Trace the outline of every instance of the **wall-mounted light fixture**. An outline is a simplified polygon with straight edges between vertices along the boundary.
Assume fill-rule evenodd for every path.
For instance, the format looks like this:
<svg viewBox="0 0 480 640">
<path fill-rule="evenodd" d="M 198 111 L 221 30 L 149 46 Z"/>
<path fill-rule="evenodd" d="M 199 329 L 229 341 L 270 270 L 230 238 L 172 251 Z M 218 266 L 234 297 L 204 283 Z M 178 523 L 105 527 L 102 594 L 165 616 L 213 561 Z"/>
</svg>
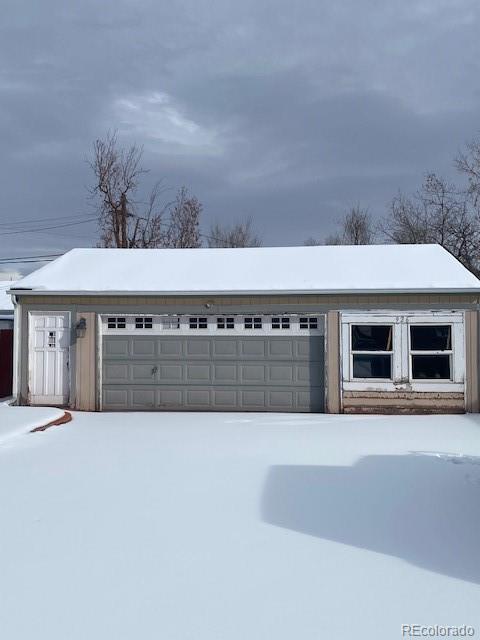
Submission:
<svg viewBox="0 0 480 640">
<path fill-rule="evenodd" d="M 77 322 L 75 326 L 76 334 L 76 338 L 81 338 L 85 337 L 87 326 L 86 319 L 82 316 Z"/>
</svg>

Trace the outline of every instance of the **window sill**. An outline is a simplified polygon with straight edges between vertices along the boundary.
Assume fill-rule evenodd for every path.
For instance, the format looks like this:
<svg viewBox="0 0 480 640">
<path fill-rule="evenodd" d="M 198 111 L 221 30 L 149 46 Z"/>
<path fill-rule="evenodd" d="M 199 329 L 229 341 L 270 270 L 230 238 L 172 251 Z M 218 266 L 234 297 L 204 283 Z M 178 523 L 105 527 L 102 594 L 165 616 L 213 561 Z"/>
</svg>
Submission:
<svg viewBox="0 0 480 640">
<path fill-rule="evenodd" d="M 391 381 L 382 382 L 373 380 L 371 381 L 366 380 L 364 381 L 343 381 L 343 391 L 380 391 L 403 392 L 464 392 L 464 382 L 440 381 L 432 381 L 405 383 L 395 383 Z"/>
</svg>

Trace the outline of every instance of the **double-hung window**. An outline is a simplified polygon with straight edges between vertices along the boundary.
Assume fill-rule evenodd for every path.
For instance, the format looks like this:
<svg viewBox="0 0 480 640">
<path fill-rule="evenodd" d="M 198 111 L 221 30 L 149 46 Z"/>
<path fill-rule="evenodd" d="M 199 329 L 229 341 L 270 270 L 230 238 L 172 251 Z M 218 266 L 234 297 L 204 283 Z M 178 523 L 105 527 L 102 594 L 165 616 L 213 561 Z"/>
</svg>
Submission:
<svg viewBox="0 0 480 640">
<path fill-rule="evenodd" d="M 355 379 L 392 379 L 393 325 L 373 324 L 351 324 L 351 339 L 352 377 Z"/>
<path fill-rule="evenodd" d="M 429 325 L 411 324 L 409 328 L 410 330 L 410 364 L 411 378 L 414 380 L 451 380 L 452 370 L 452 358 L 453 354 L 452 343 L 452 326 L 447 324 L 443 325 Z"/>
</svg>

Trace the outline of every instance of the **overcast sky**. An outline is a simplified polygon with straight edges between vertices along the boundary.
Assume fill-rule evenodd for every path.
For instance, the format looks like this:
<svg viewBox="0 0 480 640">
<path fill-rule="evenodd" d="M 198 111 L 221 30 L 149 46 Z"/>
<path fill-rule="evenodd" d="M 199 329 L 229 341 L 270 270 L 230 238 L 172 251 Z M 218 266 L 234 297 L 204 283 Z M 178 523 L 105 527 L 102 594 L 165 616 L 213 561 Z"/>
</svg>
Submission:
<svg viewBox="0 0 480 640">
<path fill-rule="evenodd" d="M 452 158 L 463 143 L 480 131 L 479 0 L 240 0 L 137 0 L 127 1 L 3 0 L 0 24 L 0 221 L 2 234 L 14 230 L 5 225 L 11 221 L 66 216 L 65 224 L 93 215 L 85 195 L 90 176 L 86 162 L 93 140 L 116 128 L 122 143 L 135 141 L 145 146 L 144 165 L 151 170 L 149 181 L 160 178 L 173 190 L 184 184 L 202 201 L 205 231 L 212 220 L 230 220 L 252 215 L 266 245 L 301 244 L 309 236 L 326 236 L 347 208 L 358 202 L 379 217 L 398 189 L 415 189 L 428 169 L 453 177 Z M 88 223 L 30 234 L 0 235 L 0 257 L 61 251 L 95 243 L 95 225 Z"/>
</svg>

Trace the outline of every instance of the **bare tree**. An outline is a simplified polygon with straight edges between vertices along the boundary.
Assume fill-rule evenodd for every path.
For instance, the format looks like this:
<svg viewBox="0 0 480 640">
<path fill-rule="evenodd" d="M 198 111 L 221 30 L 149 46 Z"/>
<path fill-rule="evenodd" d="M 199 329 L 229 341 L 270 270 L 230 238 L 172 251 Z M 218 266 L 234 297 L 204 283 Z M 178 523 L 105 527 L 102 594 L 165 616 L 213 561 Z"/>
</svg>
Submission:
<svg viewBox="0 0 480 640">
<path fill-rule="evenodd" d="M 477 209 L 480 201 L 480 138 L 478 137 L 466 144 L 465 150 L 459 152 L 455 159 L 455 166 L 460 173 L 466 176 L 468 183 L 467 194 L 471 199 L 474 205 Z"/>
<path fill-rule="evenodd" d="M 430 235 L 428 222 L 426 214 L 421 204 L 399 192 L 392 200 L 388 217 L 380 223 L 380 228 L 385 237 L 390 241 L 400 244 L 407 244 L 428 243 Z"/>
<path fill-rule="evenodd" d="M 139 213 L 139 204 L 135 200 L 141 178 L 147 171 L 140 166 L 143 149 L 135 144 L 127 148 L 119 147 L 116 133 L 110 133 L 103 139 L 97 139 L 93 146 L 93 158 L 89 163 L 94 173 L 95 179 L 94 185 L 90 190 L 91 196 L 95 199 L 98 212 L 98 223 L 101 236 L 100 246 L 125 248 L 156 247 L 162 243 L 162 234 L 161 230 L 163 211 L 158 205 L 161 190 L 158 182 L 150 193 L 148 202 Z"/>
<path fill-rule="evenodd" d="M 381 228 L 386 238 L 396 243 L 438 243 L 446 249 L 474 273 L 479 273 L 480 261 L 480 218 L 469 205 L 468 194 L 435 174 L 431 173 L 426 176 L 420 189 L 410 198 L 400 193 L 392 201 L 389 214 L 381 224 Z"/>
<path fill-rule="evenodd" d="M 317 246 L 325 244 L 325 242 L 321 240 L 315 238 L 311 236 L 305 240 L 304 243 L 305 246 Z"/>
<path fill-rule="evenodd" d="M 208 247 L 235 247 L 239 248 L 254 247 L 258 247 L 262 246 L 262 239 L 254 232 L 252 218 L 248 218 L 244 221 L 237 222 L 230 226 L 223 226 L 218 223 L 213 224 L 210 229 L 208 236 Z"/>
<path fill-rule="evenodd" d="M 169 210 L 169 220 L 162 246 L 174 248 L 197 248 L 201 247 L 200 229 L 199 227 L 201 214 L 203 209 L 202 205 L 195 196 L 189 196 L 188 191 L 186 187 L 182 187 L 178 192 L 175 201 L 171 206 Z"/>
<path fill-rule="evenodd" d="M 376 234 L 375 226 L 368 210 L 358 204 L 350 209 L 344 216 L 338 224 L 339 231 L 326 237 L 323 241 L 311 237 L 306 240 L 304 244 L 309 246 L 313 246 L 322 244 L 329 245 L 366 245 L 374 243 Z"/>
</svg>

